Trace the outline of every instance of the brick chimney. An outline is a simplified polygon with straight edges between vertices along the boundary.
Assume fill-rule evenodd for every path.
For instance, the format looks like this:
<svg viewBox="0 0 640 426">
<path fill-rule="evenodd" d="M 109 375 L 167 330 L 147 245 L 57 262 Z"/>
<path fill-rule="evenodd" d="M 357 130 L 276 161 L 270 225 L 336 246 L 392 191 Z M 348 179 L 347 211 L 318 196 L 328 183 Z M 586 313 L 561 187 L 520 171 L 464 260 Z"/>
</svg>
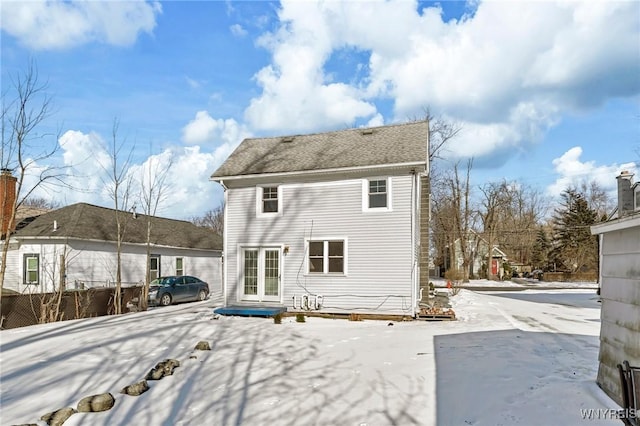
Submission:
<svg viewBox="0 0 640 426">
<path fill-rule="evenodd" d="M 0 169 L 0 202 L 2 203 L 0 207 L 0 235 L 6 235 L 8 230 L 10 219 L 11 221 L 12 212 L 16 198 L 16 188 L 17 178 L 13 176 L 11 170 L 7 169 Z"/>
<path fill-rule="evenodd" d="M 617 175 L 618 197 L 618 217 L 622 217 L 634 211 L 634 195 L 632 187 L 633 173 L 626 171 L 622 171 L 618 177 Z"/>
</svg>

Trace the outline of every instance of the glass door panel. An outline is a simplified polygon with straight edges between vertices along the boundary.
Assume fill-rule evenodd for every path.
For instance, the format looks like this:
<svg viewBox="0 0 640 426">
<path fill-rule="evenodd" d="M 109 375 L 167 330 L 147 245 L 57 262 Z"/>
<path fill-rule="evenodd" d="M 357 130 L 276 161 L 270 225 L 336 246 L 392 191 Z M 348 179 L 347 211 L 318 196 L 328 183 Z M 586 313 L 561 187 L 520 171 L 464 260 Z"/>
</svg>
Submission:
<svg viewBox="0 0 640 426">
<path fill-rule="evenodd" d="M 264 296 L 276 297 L 279 296 L 279 250 L 273 250 L 269 249 L 264 251 Z"/>
<path fill-rule="evenodd" d="M 246 296 L 258 296 L 258 255 L 259 251 L 256 249 L 244 250 L 244 273 L 243 294 Z"/>
</svg>

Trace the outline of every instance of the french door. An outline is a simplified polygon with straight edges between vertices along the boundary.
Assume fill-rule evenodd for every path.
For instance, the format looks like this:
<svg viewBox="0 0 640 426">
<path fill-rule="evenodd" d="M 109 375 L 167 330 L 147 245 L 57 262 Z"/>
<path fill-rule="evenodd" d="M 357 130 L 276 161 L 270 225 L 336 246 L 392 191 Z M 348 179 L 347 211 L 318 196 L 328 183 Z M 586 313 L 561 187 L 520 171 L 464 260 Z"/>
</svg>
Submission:
<svg viewBox="0 0 640 426">
<path fill-rule="evenodd" d="M 281 298 L 281 272 L 280 249 L 275 247 L 261 247 L 259 248 L 244 248 L 242 251 L 242 261 L 241 300 L 280 302 Z"/>
</svg>

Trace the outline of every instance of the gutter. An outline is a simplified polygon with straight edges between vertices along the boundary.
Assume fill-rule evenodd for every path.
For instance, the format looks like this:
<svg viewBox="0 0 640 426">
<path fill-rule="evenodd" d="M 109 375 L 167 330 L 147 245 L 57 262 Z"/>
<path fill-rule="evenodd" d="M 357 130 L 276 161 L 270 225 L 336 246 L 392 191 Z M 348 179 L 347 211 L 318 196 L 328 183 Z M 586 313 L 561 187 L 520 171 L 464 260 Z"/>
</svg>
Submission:
<svg viewBox="0 0 640 426">
<path fill-rule="evenodd" d="M 223 181 L 232 181 L 270 177 L 291 177 L 309 175 L 325 175 L 337 173 L 355 173 L 370 170 L 382 170 L 406 168 L 413 168 L 421 166 L 426 170 L 427 164 L 425 161 L 417 161 L 419 162 L 400 163 L 362 166 L 335 168 L 315 170 L 307 170 L 286 172 L 260 173 L 256 173 L 243 175 L 221 176 L 211 176 L 210 180 L 220 183 L 224 186 Z"/>
</svg>

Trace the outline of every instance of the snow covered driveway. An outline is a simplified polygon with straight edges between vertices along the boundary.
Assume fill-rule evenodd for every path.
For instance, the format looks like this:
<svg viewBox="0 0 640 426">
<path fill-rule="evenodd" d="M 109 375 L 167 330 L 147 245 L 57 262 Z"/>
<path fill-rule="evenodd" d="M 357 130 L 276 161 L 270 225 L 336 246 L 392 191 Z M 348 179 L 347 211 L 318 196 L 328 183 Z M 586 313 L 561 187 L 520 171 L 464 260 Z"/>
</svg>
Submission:
<svg viewBox="0 0 640 426">
<path fill-rule="evenodd" d="M 286 317 L 279 326 L 269 319 L 228 317 L 213 318 L 210 302 L 171 306 L 142 313 L 49 324 L 0 332 L 0 425 L 35 422 L 42 414 L 66 406 L 74 407 L 82 397 L 109 391 L 117 398 L 112 411 L 73 414 L 65 425 L 329 425 L 525 425 L 620 424 L 617 420 L 585 419 L 591 410 L 619 408 L 596 385 L 599 326 L 599 305 L 593 290 L 560 290 L 484 293 L 463 290 L 453 300 L 458 322 L 426 322 L 350 321 L 309 318 L 305 324 Z M 123 387 L 141 379 L 152 366 L 168 357 L 182 361 L 173 375 L 150 383 L 150 390 L 137 398 L 117 393 Z M 192 349 L 200 339 L 211 342 L 212 351 L 196 352 Z"/>
</svg>

